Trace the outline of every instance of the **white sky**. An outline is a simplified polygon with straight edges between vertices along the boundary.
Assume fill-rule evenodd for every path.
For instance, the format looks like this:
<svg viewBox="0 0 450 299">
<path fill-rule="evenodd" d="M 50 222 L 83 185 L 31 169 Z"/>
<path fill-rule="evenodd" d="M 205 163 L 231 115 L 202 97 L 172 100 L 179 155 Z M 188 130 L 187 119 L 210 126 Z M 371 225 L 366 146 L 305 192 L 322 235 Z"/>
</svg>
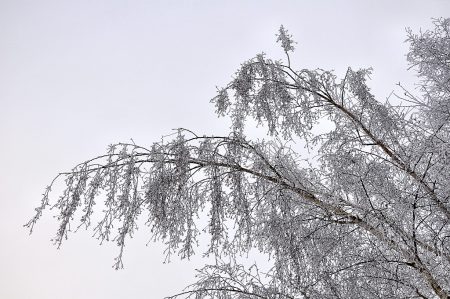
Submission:
<svg viewBox="0 0 450 299">
<path fill-rule="evenodd" d="M 450 12 L 450 1 L 360 1 L 134 1 L 44 1 L 0 0 L 0 204 L 0 298 L 109 298 L 161 298 L 181 290 L 193 277 L 193 269 L 201 265 L 201 258 L 191 263 L 177 261 L 163 265 L 162 245 L 145 246 L 149 231 L 143 226 L 135 238 L 128 242 L 125 258 L 125 270 L 115 271 L 111 268 L 117 249 L 113 244 L 99 247 L 97 240 L 90 238 L 91 232 L 78 232 L 58 250 L 49 242 L 57 230 L 50 213 L 45 214 L 31 237 L 22 226 L 31 217 L 45 187 L 58 172 L 68 170 L 77 163 L 104 152 L 108 144 L 132 139 L 145 147 L 177 127 L 189 128 L 201 134 L 225 132 L 228 120 L 216 118 L 210 100 L 215 94 L 215 85 L 226 85 L 241 62 L 263 51 L 275 58 L 285 58 L 275 42 L 275 34 L 281 23 L 294 35 L 298 49 L 293 56 L 293 65 L 300 67 L 335 69 L 341 77 L 347 67 L 374 67 L 372 86 L 379 99 L 384 100 L 398 81 L 410 83 L 412 76 L 406 72 L 405 54 L 407 50 L 405 28 L 431 28 L 431 17 L 446 17 Z"/>
</svg>

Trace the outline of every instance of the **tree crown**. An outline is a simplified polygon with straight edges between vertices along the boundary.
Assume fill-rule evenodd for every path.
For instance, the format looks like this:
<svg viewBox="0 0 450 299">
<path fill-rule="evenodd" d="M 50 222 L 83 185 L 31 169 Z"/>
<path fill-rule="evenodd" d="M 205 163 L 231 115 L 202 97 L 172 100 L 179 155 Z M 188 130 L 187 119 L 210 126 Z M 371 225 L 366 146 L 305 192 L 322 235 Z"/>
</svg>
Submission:
<svg viewBox="0 0 450 299">
<path fill-rule="evenodd" d="M 331 71 L 292 68 L 289 55 L 294 49 L 292 37 L 282 25 L 276 38 L 287 55 L 287 62 L 269 59 L 263 53 L 243 63 L 230 83 L 220 90 L 213 100 L 218 115 L 231 117 L 231 133 L 226 136 L 200 136 L 183 128 L 148 148 L 126 143 L 111 145 L 106 154 L 81 163 L 68 172 L 59 174 L 65 178 L 65 190 L 55 203 L 50 203 L 49 195 L 54 181 L 45 191 L 35 216 L 25 225 L 31 230 L 48 205 L 58 211 L 59 226 L 54 242 L 59 246 L 74 228 L 91 227 L 100 242 L 114 240 L 120 249 L 114 268 L 120 268 L 126 239 L 136 231 L 139 217 L 144 217 L 154 239 L 166 241 L 168 257 L 175 253 L 184 258 L 193 255 L 202 228 L 198 226 L 197 215 L 207 209 L 210 241 L 207 253 L 222 261 L 199 270 L 197 283 L 174 297 L 217 298 L 448 298 L 450 289 L 450 176 L 449 158 L 450 126 L 450 19 L 436 19 L 435 29 L 418 34 L 408 31 L 409 53 L 407 57 L 411 67 L 417 70 L 421 94 L 417 97 L 405 90 L 393 102 L 378 102 L 366 83 L 372 69 L 353 70 L 349 68 L 341 80 Z M 264 276 L 255 265 L 247 270 L 235 258 L 253 248 L 270 255 L 273 266 Z M 252 118 L 268 128 L 268 140 L 251 141 L 244 134 L 245 118 Z M 300 139 L 315 147 L 318 156 L 313 160 L 308 160 L 293 149 L 292 140 Z M 313 128 L 325 118 L 332 124 L 326 133 L 315 134 Z M 98 221 L 91 223 L 95 204 L 104 205 Z"/>
</svg>

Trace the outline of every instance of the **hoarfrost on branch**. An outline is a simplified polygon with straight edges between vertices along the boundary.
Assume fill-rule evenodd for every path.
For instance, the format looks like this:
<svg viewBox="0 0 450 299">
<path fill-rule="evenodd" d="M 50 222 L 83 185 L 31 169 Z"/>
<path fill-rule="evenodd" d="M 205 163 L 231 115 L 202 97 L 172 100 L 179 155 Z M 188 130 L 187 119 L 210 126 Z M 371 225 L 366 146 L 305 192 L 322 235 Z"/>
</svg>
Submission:
<svg viewBox="0 0 450 299">
<path fill-rule="evenodd" d="M 50 185 L 45 191 L 41 205 L 27 225 L 31 230 L 48 205 L 58 211 L 59 228 L 53 241 L 59 246 L 73 228 L 92 227 L 98 240 L 116 242 L 120 250 L 114 267 L 121 268 L 125 242 L 136 231 L 138 217 L 144 217 L 154 240 L 164 240 L 168 259 L 173 253 L 187 259 L 193 254 L 202 231 L 196 218 L 207 208 L 209 220 L 205 232 L 211 236 L 206 254 L 216 257 L 217 264 L 206 266 L 197 273 L 198 282 L 173 297 L 212 298 L 448 298 L 450 290 L 450 37 L 450 19 L 435 19 L 434 29 L 418 34 L 408 31 L 409 52 L 407 59 L 419 78 L 420 95 L 413 95 L 400 85 L 401 94 L 394 99 L 395 104 L 377 101 L 366 83 L 372 69 L 348 70 L 341 80 L 331 71 L 291 68 L 290 57 L 294 42 L 284 27 L 280 28 L 277 38 L 287 56 L 287 62 L 269 59 L 263 53 L 243 63 L 230 83 L 220 90 L 213 100 L 218 115 L 231 117 L 231 133 L 226 136 L 199 136 L 184 128 L 148 148 L 131 144 L 111 145 L 106 154 L 79 164 L 69 172 L 58 175 L 65 177 L 66 189 L 54 204 L 49 201 Z M 238 258 L 253 248 L 270 255 L 273 268 L 263 274 L 256 265 L 246 268 L 238 263 Z M 251 141 L 245 135 L 244 124 L 245 118 L 252 118 L 268 128 L 268 140 Z M 292 149 L 292 140 L 302 140 L 318 151 L 317 159 L 310 163 Z M 312 129 L 325 118 L 334 124 L 329 131 L 317 135 Z M 94 210 L 99 197 L 103 200 L 104 210 Z M 91 223 L 93 211 L 100 214 L 100 221 Z"/>
</svg>

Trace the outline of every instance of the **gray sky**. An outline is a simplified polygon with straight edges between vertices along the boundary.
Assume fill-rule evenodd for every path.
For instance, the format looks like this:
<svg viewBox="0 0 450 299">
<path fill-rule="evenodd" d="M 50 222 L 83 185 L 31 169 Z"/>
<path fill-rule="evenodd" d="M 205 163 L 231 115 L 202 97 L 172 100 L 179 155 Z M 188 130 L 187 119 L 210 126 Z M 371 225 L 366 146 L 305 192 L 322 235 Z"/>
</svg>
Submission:
<svg viewBox="0 0 450 299">
<path fill-rule="evenodd" d="M 0 259 L 0 298 L 109 298 L 161 298 L 179 291 L 192 280 L 193 269 L 201 265 L 201 260 L 163 264 L 162 246 L 158 244 L 145 245 L 149 238 L 148 231 L 144 226 L 126 246 L 125 270 L 115 271 L 111 268 L 117 249 L 112 243 L 100 247 L 95 239 L 90 238 L 91 232 L 80 232 L 74 235 L 57 251 L 50 241 L 57 229 L 50 212 L 45 213 L 34 234 L 29 237 L 22 225 L 31 217 L 45 187 L 58 172 L 68 170 L 77 163 L 104 152 L 108 144 L 132 139 L 145 147 L 177 127 L 189 128 L 201 134 L 222 133 L 228 128 L 228 120 L 217 118 L 209 101 L 215 94 L 215 86 L 226 85 L 241 62 L 263 51 L 275 58 L 285 58 L 275 42 L 275 34 L 281 23 L 291 32 L 298 43 L 292 64 L 299 67 L 335 69 L 341 77 L 347 67 L 375 67 L 371 85 L 378 98 L 384 100 L 399 81 L 411 84 L 412 74 L 406 71 L 405 55 L 407 50 L 405 28 L 431 28 L 431 17 L 446 17 L 450 11 L 450 1 L 360 1 L 110 1 L 40 1 L 0 0 L 0 192 Z"/>
</svg>

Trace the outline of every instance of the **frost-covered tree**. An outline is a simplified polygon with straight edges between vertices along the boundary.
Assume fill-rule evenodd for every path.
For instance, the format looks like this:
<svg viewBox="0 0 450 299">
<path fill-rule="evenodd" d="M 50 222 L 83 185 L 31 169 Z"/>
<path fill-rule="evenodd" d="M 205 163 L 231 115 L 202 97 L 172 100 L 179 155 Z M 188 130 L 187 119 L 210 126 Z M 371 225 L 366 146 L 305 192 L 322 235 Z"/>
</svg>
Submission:
<svg viewBox="0 0 450 299">
<path fill-rule="evenodd" d="M 106 154 L 89 160 L 58 176 L 65 177 L 65 190 L 53 204 L 48 197 L 53 183 L 46 190 L 36 214 L 26 225 L 31 231 L 47 206 L 58 211 L 59 228 L 53 241 L 59 246 L 71 230 L 78 227 L 92 227 L 98 240 L 116 242 L 120 251 L 114 267 L 121 268 L 125 240 L 135 232 L 139 220 L 144 219 L 154 240 L 165 240 L 168 256 L 175 253 L 186 259 L 194 254 L 199 236 L 203 233 L 210 236 L 206 253 L 216 258 L 217 264 L 206 266 L 198 272 L 198 282 L 174 297 L 219 298 L 449 298 L 450 286 L 450 19 L 436 19 L 434 29 L 417 34 L 408 31 L 409 53 L 407 57 L 412 69 L 417 71 L 419 91 L 414 95 L 405 89 L 391 103 L 377 101 L 366 83 L 370 69 L 347 70 L 342 79 L 326 70 L 295 69 L 291 64 L 290 53 L 295 50 L 292 38 L 282 26 L 277 37 L 286 54 L 286 61 L 272 60 L 261 54 L 243 63 L 231 82 L 219 91 L 213 101 L 218 115 L 231 117 L 231 133 L 226 136 L 201 136 L 184 129 L 147 148 L 133 144 L 111 144 Z M 257 266 L 245 267 L 238 260 L 251 250 L 257 250 L 270 256 L 271 268 L 263 273 Z M 267 140 L 250 141 L 245 135 L 244 124 L 247 117 L 268 128 Z M 293 142 L 305 141 L 313 155 L 308 159 L 293 149 Z M 314 128 L 325 119 L 331 124 L 328 131 L 319 134 Z M 199 226 L 199 214 L 209 218 L 206 230 Z"/>
</svg>

